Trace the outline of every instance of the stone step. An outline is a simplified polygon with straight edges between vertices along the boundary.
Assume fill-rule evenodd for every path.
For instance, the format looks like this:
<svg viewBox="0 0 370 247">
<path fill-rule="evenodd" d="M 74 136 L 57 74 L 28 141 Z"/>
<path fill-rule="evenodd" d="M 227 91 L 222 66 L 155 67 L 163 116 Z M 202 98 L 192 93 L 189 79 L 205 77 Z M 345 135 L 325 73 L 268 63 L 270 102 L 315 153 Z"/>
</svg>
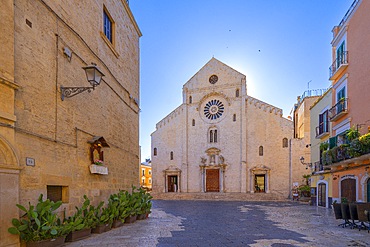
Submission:
<svg viewBox="0 0 370 247">
<path fill-rule="evenodd" d="M 154 200 L 209 200 L 232 201 L 284 201 L 288 200 L 287 197 L 278 194 L 266 193 L 216 193 L 212 192 L 204 193 L 162 193 L 150 192 Z"/>
</svg>

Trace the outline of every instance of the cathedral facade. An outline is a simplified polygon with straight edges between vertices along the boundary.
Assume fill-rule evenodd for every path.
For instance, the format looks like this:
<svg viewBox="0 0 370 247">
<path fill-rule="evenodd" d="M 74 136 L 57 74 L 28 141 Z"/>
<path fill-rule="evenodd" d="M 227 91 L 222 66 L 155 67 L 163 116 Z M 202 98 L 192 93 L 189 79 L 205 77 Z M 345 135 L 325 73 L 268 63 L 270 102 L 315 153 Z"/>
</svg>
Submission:
<svg viewBox="0 0 370 247">
<path fill-rule="evenodd" d="M 205 192 L 228 193 L 271 193 L 285 197 L 289 197 L 292 183 L 300 180 L 302 167 L 299 163 L 299 158 L 292 156 L 292 150 L 297 147 L 292 147 L 293 129 L 293 122 L 281 116 L 283 110 L 247 95 L 246 76 L 214 58 L 213 58 L 194 75 L 183 87 L 183 103 L 158 123 L 155 130 L 152 134 L 152 149 L 153 193 L 186 193 Z"/>
</svg>

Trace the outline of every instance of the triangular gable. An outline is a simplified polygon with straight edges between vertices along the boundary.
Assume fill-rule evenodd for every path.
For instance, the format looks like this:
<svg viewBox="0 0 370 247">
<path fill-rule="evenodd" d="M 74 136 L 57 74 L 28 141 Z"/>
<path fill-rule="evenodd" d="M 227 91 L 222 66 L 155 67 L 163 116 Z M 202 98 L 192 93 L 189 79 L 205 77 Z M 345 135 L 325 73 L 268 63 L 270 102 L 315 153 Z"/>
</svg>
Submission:
<svg viewBox="0 0 370 247">
<path fill-rule="evenodd" d="M 212 84 L 208 83 L 208 79 L 211 75 L 215 74 L 221 76 L 219 75 L 228 74 L 228 78 L 231 75 L 236 78 L 245 78 L 245 75 L 236 70 L 215 58 L 213 57 L 195 74 L 184 84 L 184 88 L 194 88 L 210 86 Z M 231 81 L 221 80 L 224 78 L 220 78 L 220 83 L 228 83 Z"/>
</svg>

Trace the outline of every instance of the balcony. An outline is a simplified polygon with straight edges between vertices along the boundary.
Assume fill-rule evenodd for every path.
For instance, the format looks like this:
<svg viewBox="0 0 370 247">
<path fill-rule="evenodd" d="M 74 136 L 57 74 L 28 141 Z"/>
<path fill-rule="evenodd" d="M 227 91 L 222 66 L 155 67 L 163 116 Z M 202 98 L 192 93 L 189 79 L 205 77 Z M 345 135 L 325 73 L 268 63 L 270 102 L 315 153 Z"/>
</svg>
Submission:
<svg viewBox="0 0 370 247">
<path fill-rule="evenodd" d="M 341 166 L 345 168 L 350 164 L 360 164 L 366 161 L 367 163 L 370 158 L 370 132 L 353 140 L 348 144 L 343 144 L 339 146 L 334 147 L 328 150 L 323 151 L 321 158 L 324 169 L 327 167 L 336 167 Z"/>
<path fill-rule="evenodd" d="M 324 167 L 322 163 L 319 161 L 315 162 L 314 161 L 313 172 L 315 173 L 319 172 L 324 171 Z"/>
<path fill-rule="evenodd" d="M 330 75 L 329 80 L 334 80 L 338 79 L 339 75 L 341 75 L 344 70 L 348 67 L 348 51 L 344 51 L 338 54 L 337 53 L 337 58 L 330 67 L 329 69 L 329 73 Z"/>
<path fill-rule="evenodd" d="M 328 122 L 321 122 L 316 128 L 316 139 L 319 139 L 329 134 L 329 127 Z"/>
<path fill-rule="evenodd" d="M 342 98 L 344 99 L 339 100 L 337 104 L 332 107 L 329 111 L 329 117 L 330 121 L 334 121 L 344 115 L 347 114 L 348 110 L 348 99 L 346 98 Z"/>
</svg>

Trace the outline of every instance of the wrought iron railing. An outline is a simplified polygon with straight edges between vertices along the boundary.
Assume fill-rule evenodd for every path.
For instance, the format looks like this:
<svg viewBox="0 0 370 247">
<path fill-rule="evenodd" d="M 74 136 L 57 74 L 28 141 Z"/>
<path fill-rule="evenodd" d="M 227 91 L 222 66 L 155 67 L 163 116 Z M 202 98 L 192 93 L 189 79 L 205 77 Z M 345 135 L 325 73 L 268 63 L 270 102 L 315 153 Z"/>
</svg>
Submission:
<svg viewBox="0 0 370 247">
<path fill-rule="evenodd" d="M 348 99 L 346 98 L 342 98 L 344 99 L 339 100 L 337 104 L 332 107 L 329 111 L 329 116 L 330 120 L 332 120 L 336 118 L 339 114 L 347 112 L 348 108 L 348 103 L 347 105 Z"/>
<path fill-rule="evenodd" d="M 317 96 L 321 96 L 328 91 L 331 87 L 323 89 L 318 89 L 306 90 L 299 99 L 299 103 L 301 103 L 304 99 L 304 98 L 308 97 Z"/>
<path fill-rule="evenodd" d="M 324 168 L 323 164 L 319 161 L 315 162 L 314 163 L 314 172 L 319 172 L 324 170 Z"/>
<path fill-rule="evenodd" d="M 338 26 L 339 27 L 343 26 L 343 25 L 347 20 L 352 13 L 359 2 L 359 0 L 354 0 L 352 4 L 341 21 Z"/>
<path fill-rule="evenodd" d="M 328 133 L 329 131 L 329 123 L 327 122 L 322 122 L 319 124 L 320 125 L 316 127 L 316 137 L 318 137 L 324 134 L 324 133 Z"/>
<path fill-rule="evenodd" d="M 337 57 L 331 66 L 330 66 L 329 71 L 330 77 L 328 78 L 331 78 L 336 72 L 340 67 L 342 65 L 347 65 L 348 63 L 348 51 L 344 51 L 338 54 L 337 53 Z"/>
</svg>

